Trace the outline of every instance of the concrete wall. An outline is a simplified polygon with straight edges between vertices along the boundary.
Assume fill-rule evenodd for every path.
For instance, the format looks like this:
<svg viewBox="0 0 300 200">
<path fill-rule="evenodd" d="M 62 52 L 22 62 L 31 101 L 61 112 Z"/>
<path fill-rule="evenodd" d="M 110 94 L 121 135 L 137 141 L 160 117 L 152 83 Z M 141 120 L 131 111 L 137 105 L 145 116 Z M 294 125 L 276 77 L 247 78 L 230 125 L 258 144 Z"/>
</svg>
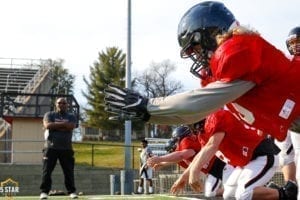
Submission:
<svg viewBox="0 0 300 200">
<path fill-rule="evenodd" d="M 9 178 L 18 183 L 19 187 L 19 193 L 15 194 L 18 196 L 25 195 L 39 195 L 40 193 L 39 187 L 41 182 L 41 177 L 42 165 L 0 165 L 0 182 L 3 182 Z M 75 166 L 75 183 L 77 188 L 77 192 L 82 192 L 87 195 L 104 194 L 110 194 L 110 175 L 120 175 L 120 170 L 116 169 L 102 169 L 87 167 L 83 167 Z M 53 173 L 52 178 L 53 183 L 52 188 L 54 190 L 58 190 L 66 192 L 63 179 L 63 174 L 60 165 L 58 164 L 55 169 Z"/>
<path fill-rule="evenodd" d="M 115 193 L 120 192 L 120 169 L 104 169 L 88 167 L 79 166 L 75 166 L 75 182 L 78 194 L 80 191 L 85 195 L 97 195 L 101 194 L 110 195 L 110 175 L 116 175 L 117 183 L 115 184 L 116 188 Z M 10 179 L 18 183 L 19 189 L 19 193 L 16 194 L 16 196 L 26 195 L 35 196 L 39 195 L 40 193 L 39 187 L 41 182 L 41 177 L 42 165 L 0 165 L 0 183 Z M 170 188 L 174 182 L 178 177 L 178 173 L 162 172 L 157 174 L 155 172 L 153 181 L 155 193 L 168 193 Z M 60 165 L 58 164 L 55 169 L 52 175 L 52 190 L 57 190 L 67 192 L 64 185 L 63 174 Z M 276 172 L 276 173 L 271 180 L 280 185 L 284 184 L 283 176 L 281 172 Z M 138 182 L 138 172 L 136 169 L 133 173 L 134 179 L 133 190 L 136 191 Z M 0 197 L 2 195 L 0 192 Z"/>
</svg>

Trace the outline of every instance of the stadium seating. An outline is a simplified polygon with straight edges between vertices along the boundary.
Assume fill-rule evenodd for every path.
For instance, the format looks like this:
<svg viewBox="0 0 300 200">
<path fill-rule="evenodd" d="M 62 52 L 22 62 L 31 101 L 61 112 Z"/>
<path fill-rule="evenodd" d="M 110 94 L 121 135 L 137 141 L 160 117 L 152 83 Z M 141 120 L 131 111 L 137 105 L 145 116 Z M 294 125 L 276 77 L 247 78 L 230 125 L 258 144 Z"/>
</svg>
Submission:
<svg viewBox="0 0 300 200">
<path fill-rule="evenodd" d="M 25 69 L 19 68 L 21 69 L 11 68 L 0 68 L 0 91 L 3 92 L 21 92 L 26 86 L 33 78 L 36 73 L 37 73 L 38 69 Z"/>
</svg>

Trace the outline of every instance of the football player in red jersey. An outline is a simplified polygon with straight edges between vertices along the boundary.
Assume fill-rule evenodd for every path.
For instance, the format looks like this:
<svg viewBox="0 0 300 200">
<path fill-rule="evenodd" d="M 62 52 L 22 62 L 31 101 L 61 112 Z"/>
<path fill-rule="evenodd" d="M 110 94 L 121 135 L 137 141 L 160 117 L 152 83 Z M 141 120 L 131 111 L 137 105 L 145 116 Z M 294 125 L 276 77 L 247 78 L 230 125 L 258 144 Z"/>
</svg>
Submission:
<svg viewBox="0 0 300 200">
<path fill-rule="evenodd" d="M 133 90 L 125 89 L 112 85 L 104 92 L 107 111 L 115 114 L 117 119 L 140 119 L 151 123 L 164 124 L 192 124 L 204 118 L 225 105 L 233 113 L 250 128 L 260 130 L 281 141 L 286 138 L 287 130 L 292 127 L 295 133 L 300 134 L 300 86 L 298 78 L 300 71 L 300 62 L 290 60 L 279 50 L 263 38 L 256 32 L 246 27 L 240 26 L 232 13 L 223 3 L 212 1 L 204 1 L 190 8 L 183 16 L 178 26 L 178 38 L 182 57 L 192 59 L 194 63 L 191 68 L 191 72 L 202 80 L 204 87 L 166 97 L 146 98 Z"/>
<path fill-rule="evenodd" d="M 285 182 L 289 180 L 296 181 L 296 174 L 295 157 L 295 153 L 294 146 L 298 146 L 295 144 L 293 147 L 292 141 L 291 134 L 297 136 L 297 133 L 295 133 L 291 130 L 289 130 L 287 134 L 287 136 L 284 141 L 279 141 L 275 140 L 275 143 L 281 150 L 279 154 L 279 162 L 283 175 Z M 292 60 L 296 57 L 300 55 L 300 27 L 296 27 L 292 29 L 291 29 L 286 40 L 286 45 L 289 52 L 293 57 L 289 58 Z M 278 187 L 275 183 L 271 182 L 270 181 L 269 186 L 274 188 Z M 297 140 L 295 139 L 294 139 L 296 143 Z M 298 42 L 298 46 L 297 48 L 297 44 Z M 298 139 L 300 142 L 300 138 Z"/>
<path fill-rule="evenodd" d="M 168 154 L 161 156 L 154 156 L 148 159 L 147 162 L 148 166 L 149 166 L 156 170 L 160 169 L 160 168 L 171 164 L 176 163 L 183 168 L 187 168 L 192 161 L 195 155 L 199 152 L 201 148 L 201 144 L 199 143 L 197 135 L 194 134 L 188 126 L 179 126 L 173 131 L 172 136 L 172 141 L 174 141 L 175 150 Z M 213 157 L 209 162 L 205 164 L 201 170 L 205 174 L 207 174 L 205 181 L 204 193 L 205 197 L 209 197 L 220 196 L 224 192 L 220 188 L 222 181 L 222 176 L 227 177 L 230 172 L 231 167 L 227 166 L 224 171 L 225 163 L 216 157 Z"/>
<path fill-rule="evenodd" d="M 163 156 L 154 156 L 148 159 L 147 162 L 150 166 L 156 168 L 160 166 L 156 165 L 159 163 L 162 164 L 162 162 L 166 162 L 175 163 L 179 162 L 183 163 L 181 165 L 185 168 L 191 163 L 194 157 L 199 151 L 201 147 L 198 142 L 197 136 L 194 134 L 192 132 L 188 126 L 178 126 L 172 133 L 172 138 L 175 143 L 176 147 L 175 151 L 173 153 L 167 154 Z"/>
<path fill-rule="evenodd" d="M 293 62 L 300 62 L 300 27 L 298 26 L 294 28 L 289 32 L 288 37 L 286 41 L 287 49 L 288 49 L 290 54 L 293 56 L 292 59 Z M 300 136 L 299 131 L 297 127 L 293 127 L 289 132 L 295 153 L 296 173 L 296 179 L 299 185 L 300 181 L 300 157 L 299 159 L 300 153 Z M 292 170 L 287 171 L 293 174 L 289 175 L 291 176 L 295 175 L 293 170 Z M 300 200 L 300 193 L 298 193 L 298 195 L 297 199 Z"/>
<path fill-rule="evenodd" d="M 186 58 L 191 58 L 194 62 L 191 68 L 191 72 L 202 79 L 206 86 L 198 89 L 165 97 L 159 97 L 147 99 L 135 91 L 111 85 L 105 90 L 105 101 L 107 111 L 116 114 L 118 119 L 141 119 L 152 123 L 163 124 L 193 124 L 226 104 L 230 110 L 250 127 L 259 129 L 271 135 L 281 141 L 285 139 L 288 129 L 293 125 L 296 129 L 300 129 L 300 86 L 298 79 L 300 72 L 300 63 L 291 61 L 279 50 L 265 40 L 256 32 L 240 25 L 230 11 L 220 2 L 209 1 L 199 3 L 188 10 L 181 19 L 178 28 L 178 40 L 181 47 L 181 57 Z"/>
<path fill-rule="evenodd" d="M 272 139 L 265 137 L 261 132 L 254 129 L 248 128 L 242 123 L 230 112 L 226 110 L 221 110 L 209 115 L 206 120 L 203 139 L 207 141 L 207 143 L 196 156 L 188 168 L 184 172 L 180 178 L 175 182 L 171 189 L 174 194 L 183 187 L 183 183 L 188 181 L 190 185 L 195 191 L 199 191 L 201 184 L 199 180 L 199 173 L 204 164 L 216 155 L 225 162 L 237 167 L 235 168 L 224 184 L 224 188 L 223 199 L 231 198 L 242 199 L 281 199 L 292 199 L 296 196 L 295 189 L 296 186 L 289 181 L 284 187 L 277 189 L 268 188 L 263 186 L 273 177 L 278 166 L 278 156 L 276 156 L 279 150 L 275 145 Z"/>
</svg>

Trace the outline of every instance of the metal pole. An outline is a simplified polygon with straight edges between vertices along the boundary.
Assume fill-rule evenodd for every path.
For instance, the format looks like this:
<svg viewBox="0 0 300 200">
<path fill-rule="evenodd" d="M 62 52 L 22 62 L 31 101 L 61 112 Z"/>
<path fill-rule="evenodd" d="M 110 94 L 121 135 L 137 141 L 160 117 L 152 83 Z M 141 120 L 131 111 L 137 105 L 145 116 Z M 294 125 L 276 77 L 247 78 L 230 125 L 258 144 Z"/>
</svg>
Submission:
<svg viewBox="0 0 300 200">
<path fill-rule="evenodd" d="M 133 191 L 133 173 L 131 165 L 131 148 L 130 150 L 131 142 L 131 122 L 132 121 L 129 120 L 125 121 L 125 168 L 124 172 L 122 169 L 121 174 L 121 178 L 123 178 L 121 182 L 121 194 L 131 194 Z M 131 0 L 128 0 L 128 12 L 127 29 L 128 27 L 127 34 L 127 45 L 126 64 L 126 87 L 130 89 L 131 87 Z"/>
<path fill-rule="evenodd" d="M 134 160 L 135 157 L 134 154 L 134 148 L 136 147 L 132 146 L 132 168 L 133 170 L 135 166 L 134 165 L 135 158 Z"/>
<path fill-rule="evenodd" d="M 125 178 L 126 173 L 125 175 L 125 170 L 121 170 L 120 173 L 120 185 L 121 195 L 122 195 L 126 194 L 125 187 L 126 182 L 124 181 L 126 181 Z"/>
<path fill-rule="evenodd" d="M 92 167 L 94 167 L 94 144 L 92 144 Z"/>
<path fill-rule="evenodd" d="M 131 87 L 131 0 L 128 0 L 128 11 L 127 30 L 127 45 L 126 64 L 126 87 L 130 89 Z M 131 121 L 127 120 L 126 122 L 125 120 L 125 169 L 129 170 L 130 168 L 131 170 L 131 153 L 130 149 L 131 141 Z"/>
<path fill-rule="evenodd" d="M 115 175 L 110 175 L 110 195 L 114 195 L 115 193 L 116 188 L 115 187 Z"/>
</svg>

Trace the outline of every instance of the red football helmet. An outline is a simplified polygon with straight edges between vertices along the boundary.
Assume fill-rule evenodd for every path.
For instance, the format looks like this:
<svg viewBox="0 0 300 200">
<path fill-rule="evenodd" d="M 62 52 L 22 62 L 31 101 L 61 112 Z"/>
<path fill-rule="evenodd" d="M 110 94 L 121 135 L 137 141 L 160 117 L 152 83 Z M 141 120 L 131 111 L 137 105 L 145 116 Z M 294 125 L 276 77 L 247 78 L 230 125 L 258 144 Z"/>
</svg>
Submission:
<svg viewBox="0 0 300 200">
<path fill-rule="evenodd" d="M 293 55 L 300 55 L 300 27 L 296 27 L 294 28 L 289 32 L 288 37 L 286 41 L 287 48 L 290 54 Z"/>
</svg>

